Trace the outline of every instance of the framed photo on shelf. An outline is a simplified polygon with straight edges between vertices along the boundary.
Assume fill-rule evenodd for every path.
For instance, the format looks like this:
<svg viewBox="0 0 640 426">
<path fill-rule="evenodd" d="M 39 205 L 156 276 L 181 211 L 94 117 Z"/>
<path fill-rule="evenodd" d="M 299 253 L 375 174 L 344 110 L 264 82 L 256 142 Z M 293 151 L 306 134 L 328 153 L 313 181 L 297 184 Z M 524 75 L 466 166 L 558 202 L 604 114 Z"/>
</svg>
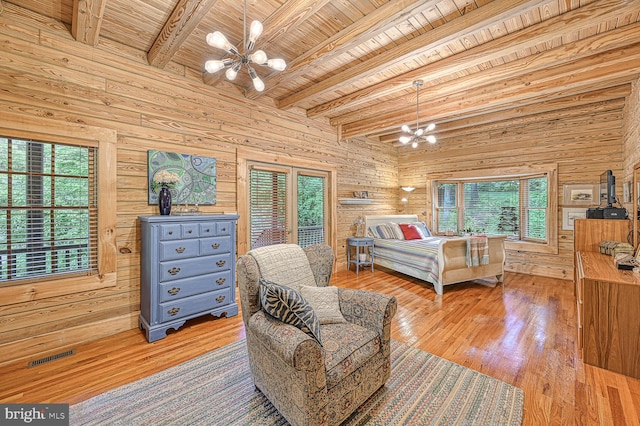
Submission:
<svg viewBox="0 0 640 426">
<path fill-rule="evenodd" d="M 568 184 L 563 186 L 564 200 L 564 205 L 582 205 L 587 206 L 599 204 L 598 189 L 598 185 L 592 184 Z"/>
<path fill-rule="evenodd" d="M 566 208 L 562 208 L 562 230 L 574 230 L 574 223 L 575 219 L 586 218 L 586 208 L 568 208 L 564 207 Z"/>
</svg>

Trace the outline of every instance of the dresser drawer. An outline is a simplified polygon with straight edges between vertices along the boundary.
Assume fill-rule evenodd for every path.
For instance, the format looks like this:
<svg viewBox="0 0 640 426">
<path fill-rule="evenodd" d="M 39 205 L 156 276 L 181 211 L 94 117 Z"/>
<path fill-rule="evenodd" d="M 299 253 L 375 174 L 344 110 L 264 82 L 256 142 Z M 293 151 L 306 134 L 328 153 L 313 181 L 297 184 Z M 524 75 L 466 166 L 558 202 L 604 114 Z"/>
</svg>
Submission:
<svg viewBox="0 0 640 426">
<path fill-rule="evenodd" d="M 160 261 L 172 260 L 175 259 L 190 258 L 198 256 L 199 252 L 199 244 L 198 240 L 180 240 L 178 241 L 174 241 L 160 242 Z"/>
<path fill-rule="evenodd" d="M 190 224 L 182 224 L 181 227 L 181 232 L 182 238 L 198 238 L 199 236 L 199 229 L 198 224 L 194 224 L 188 223 Z"/>
<path fill-rule="evenodd" d="M 217 290 L 228 288 L 232 282 L 231 277 L 231 270 L 209 274 L 195 277 L 185 278 L 181 280 L 164 283 L 159 285 L 159 302 L 165 302 L 175 300 L 194 295 Z"/>
<path fill-rule="evenodd" d="M 217 234 L 217 226 L 216 222 L 207 222 L 199 224 L 199 233 L 200 237 L 209 237 L 216 236 Z"/>
<path fill-rule="evenodd" d="M 219 236 L 227 236 L 231 235 L 231 230 L 233 229 L 232 222 L 225 221 L 221 221 L 216 223 L 216 235 Z"/>
<path fill-rule="evenodd" d="M 200 240 L 200 256 L 230 253 L 231 245 L 231 241 L 228 237 L 219 237 L 205 238 Z"/>
<path fill-rule="evenodd" d="M 227 270 L 231 267 L 231 254 L 223 254 L 216 256 L 210 256 L 183 260 L 179 260 L 160 262 L 160 282 L 171 281 L 189 277 Z"/>
<path fill-rule="evenodd" d="M 181 228 L 180 224 L 165 224 L 160 226 L 160 233 L 159 238 L 161 241 L 182 239 L 181 232 Z"/>
<path fill-rule="evenodd" d="M 159 320 L 163 322 L 203 312 L 212 310 L 219 306 L 223 306 L 233 302 L 231 299 L 231 289 L 227 288 L 207 293 L 192 296 L 160 304 L 159 315 Z"/>
</svg>

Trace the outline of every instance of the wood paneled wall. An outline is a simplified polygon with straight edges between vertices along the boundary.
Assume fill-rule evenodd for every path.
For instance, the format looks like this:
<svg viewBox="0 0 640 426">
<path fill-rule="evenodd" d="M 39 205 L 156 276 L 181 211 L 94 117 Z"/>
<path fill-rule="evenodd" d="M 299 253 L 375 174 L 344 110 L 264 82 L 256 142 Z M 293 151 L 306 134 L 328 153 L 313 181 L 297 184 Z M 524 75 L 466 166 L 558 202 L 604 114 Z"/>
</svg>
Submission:
<svg viewBox="0 0 640 426">
<path fill-rule="evenodd" d="M 137 216 L 157 214 L 157 206 L 147 204 L 147 150 L 154 149 L 215 157 L 217 161 L 217 205 L 201 208 L 208 213 L 236 211 L 236 147 L 280 153 L 328 164 L 338 169 L 338 197 L 349 197 L 353 191 L 368 191 L 375 203 L 365 206 L 338 205 L 338 268 L 346 268 L 344 241 L 354 231 L 353 222 L 361 214 L 394 212 L 397 207 L 398 169 L 395 149 L 389 145 L 363 138 L 338 143 L 336 129 L 324 121 L 307 119 L 302 111 L 280 111 L 265 101 L 247 101 L 243 95 L 223 86 L 220 90 L 202 84 L 202 74 L 171 64 L 163 71 L 147 65 L 144 53 L 127 50 L 102 39 L 96 48 L 75 41 L 64 25 L 7 3 L 0 17 L 0 117 L 6 112 L 19 113 L 25 123 L 75 123 L 117 131 L 117 194 L 111 201 L 117 212 L 117 286 L 95 291 L 78 291 L 65 296 L 20 303 L 10 300 L 0 300 L 0 364 L 23 358 L 29 359 L 86 341 L 136 327 L 139 308 L 139 289 L 140 229 Z"/>
<path fill-rule="evenodd" d="M 236 211 L 236 147 L 262 150 L 330 164 L 338 169 L 337 198 L 350 197 L 353 191 L 368 191 L 374 203 L 367 205 L 337 205 L 338 268 L 345 268 L 345 239 L 354 233 L 354 219 L 365 214 L 416 213 L 429 221 L 427 181 L 428 173 L 536 163 L 558 162 L 560 183 L 597 183 L 598 175 L 606 166 L 618 174 L 638 145 L 638 84 L 626 114 L 633 113 L 623 130 L 624 99 L 611 99 L 590 104 L 580 101 L 573 108 L 475 126 L 441 136 L 437 145 L 415 150 L 361 138 L 338 142 L 336 130 L 326 122 L 307 119 L 302 111 L 280 111 L 266 101 L 249 101 L 224 83 L 217 89 L 202 84 L 202 74 L 170 63 L 162 70 L 147 65 L 144 52 L 132 51 L 102 38 L 96 48 L 74 41 L 67 26 L 7 3 L 0 17 L 0 117 L 5 111 L 20 115 L 25 122 L 74 123 L 117 131 L 117 193 L 112 202 L 117 214 L 117 286 L 35 301 L 15 303 L 10 300 L 0 300 L 0 364 L 56 352 L 82 342 L 137 327 L 139 304 L 139 215 L 156 214 L 158 207 L 147 205 L 147 149 L 154 149 L 210 156 L 218 158 L 218 205 L 202 209 L 208 213 Z M 559 230 L 559 255 L 529 255 L 517 252 L 508 253 L 507 270 L 571 279 L 573 233 Z M 402 196 L 400 185 L 416 186 L 405 208 L 399 201 Z M 623 155 L 623 134 L 627 139 Z"/>
<path fill-rule="evenodd" d="M 633 182 L 633 169 L 636 164 L 640 163 L 640 78 L 632 84 L 630 96 L 628 96 L 624 115 L 624 150 L 625 154 L 624 163 L 624 181 Z M 630 212 L 633 204 L 629 203 L 624 205 Z M 637 193 L 637 187 L 632 190 Z M 640 196 L 636 193 L 636 197 Z"/>
<path fill-rule="evenodd" d="M 599 182 L 599 176 L 605 169 L 611 169 L 616 176 L 623 176 L 623 147 L 625 96 L 630 91 L 628 87 L 622 90 L 622 97 L 608 100 L 606 92 L 601 94 L 604 99 L 587 104 L 576 97 L 576 106 L 553 110 L 551 105 L 539 104 L 539 113 L 535 113 L 536 105 L 529 107 L 529 114 L 515 119 L 511 118 L 448 132 L 440 136 L 436 145 L 424 144 L 415 150 L 410 148 L 399 148 L 399 182 L 404 185 L 412 185 L 416 187 L 410 208 L 412 213 L 425 212 L 428 223 L 432 221 L 432 213 L 426 188 L 429 174 L 548 163 L 558 163 L 558 254 L 547 254 L 508 250 L 505 269 L 509 271 L 567 279 L 573 279 L 573 231 L 562 230 L 563 184 L 595 184 Z M 622 188 L 619 184 L 616 191 L 622 196 Z M 513 117 L 508 111 L 504 116 Z M 593 98 L 598 99 L 600 95 L 596 93 Z"/>
</svg>

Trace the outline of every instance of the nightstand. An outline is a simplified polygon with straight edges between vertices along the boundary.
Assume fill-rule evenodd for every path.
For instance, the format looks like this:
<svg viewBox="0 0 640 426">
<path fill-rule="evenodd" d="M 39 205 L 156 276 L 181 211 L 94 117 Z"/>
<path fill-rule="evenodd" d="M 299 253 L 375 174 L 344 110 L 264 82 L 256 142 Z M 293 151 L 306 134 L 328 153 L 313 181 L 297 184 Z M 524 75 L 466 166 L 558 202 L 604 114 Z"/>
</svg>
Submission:
<svg viewBox="0 0 640 426">
<path fill-rule="evenodd" d="M 351 237 L 347 239 L 347 256 L 348 270 L 351 264 L 355 264 L 356 268 L 356 274 L 358 275 L 361 266 L 370 266 L 373 273 L 374 267 L 374 242 L 373 238 L 365 237 Z M 351 253 L 354 248 L 355 254 L 352 261 Z"/>
</svg>

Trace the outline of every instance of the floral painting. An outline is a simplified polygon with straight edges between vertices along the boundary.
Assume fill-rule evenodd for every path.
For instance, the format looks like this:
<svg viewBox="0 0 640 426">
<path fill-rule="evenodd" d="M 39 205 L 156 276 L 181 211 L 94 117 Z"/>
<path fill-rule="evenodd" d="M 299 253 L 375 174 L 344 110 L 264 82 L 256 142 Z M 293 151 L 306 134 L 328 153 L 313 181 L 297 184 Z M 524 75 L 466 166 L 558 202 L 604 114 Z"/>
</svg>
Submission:
<svg viewBox="0 0 640 426">
<path fill-rule="evenodd" d="M 148 204 L 158 204 L 158 194 L 156 174 L 166 175 L 170 173 L 177 175 L 179 179 L 175 184 L 170 187 L 173 204 L 189 204 L 212 205 L 216 204 L 216 159 L 207 157 L 153 150 L 148 150 Z"/>
</svg>

